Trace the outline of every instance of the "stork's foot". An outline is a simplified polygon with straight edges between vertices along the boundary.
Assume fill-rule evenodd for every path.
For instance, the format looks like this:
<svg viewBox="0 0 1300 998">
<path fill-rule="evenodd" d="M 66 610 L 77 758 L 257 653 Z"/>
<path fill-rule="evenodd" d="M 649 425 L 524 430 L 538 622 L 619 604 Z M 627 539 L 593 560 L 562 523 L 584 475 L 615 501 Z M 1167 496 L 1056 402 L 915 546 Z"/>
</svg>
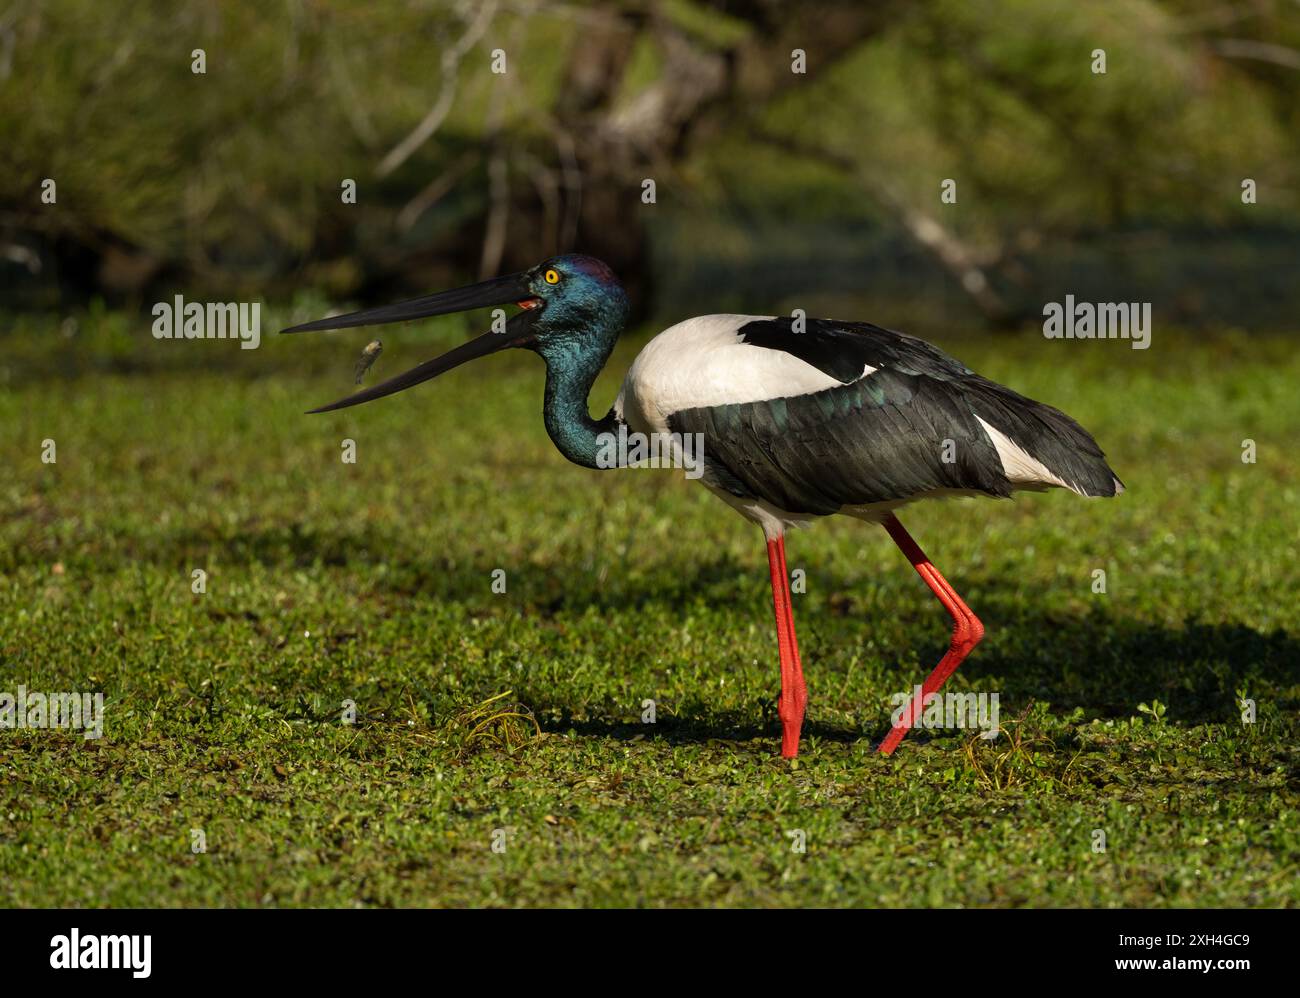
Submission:
<svg viewBox="0 0 1300 998">
<path fill-rule="evenodd" d="M 926 699 L 939 691 L 949 677 L 982 639 L 984 632 L 983 624 L 961 603 L 964 614 L 958 616 L 949 648 L 939 663 L 925 681 L 919 694 L 910 701 L 899 723 L 891 729 L 879 748 L 880 754 L 891 755 L 915 722 L 924 712 Z"/>
<path fill-rule="evenodd" d="M 783 689 L 778 701 L 778 715 L 781 719 L 783 731 L 782 744 L 782 757 L 787 758 L 795 758 L 798 754 L 802 724 L 805 714 L 807 700 L 806 687 L 801 683 L 794 687 L 790 695 Z"/>
</svg>

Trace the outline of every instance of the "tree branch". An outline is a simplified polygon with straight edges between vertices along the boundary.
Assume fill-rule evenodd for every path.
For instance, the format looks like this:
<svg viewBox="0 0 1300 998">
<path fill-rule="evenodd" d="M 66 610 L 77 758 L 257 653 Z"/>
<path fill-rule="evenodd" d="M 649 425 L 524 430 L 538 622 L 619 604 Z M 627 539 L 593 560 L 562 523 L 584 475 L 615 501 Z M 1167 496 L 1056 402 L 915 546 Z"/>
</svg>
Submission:
<svg viewBox="0 0 1300 998">
<path fill-rule="evenodd" d="M 436 132 L 450 111 L 455 99 L 460 62 L 467 52 L 482 38 L 497 10 L 496 0 L 487 0 L 480 8 L 477 16 L 457 42 L 443 52 L 441 61 L 442 83 L 437 100 L 425 116 L 405 139 L 392 149 L 381 161 L 376 172 L 379 177 L 385 177 L 407 160 L 414 152 Z"/>
</svg>

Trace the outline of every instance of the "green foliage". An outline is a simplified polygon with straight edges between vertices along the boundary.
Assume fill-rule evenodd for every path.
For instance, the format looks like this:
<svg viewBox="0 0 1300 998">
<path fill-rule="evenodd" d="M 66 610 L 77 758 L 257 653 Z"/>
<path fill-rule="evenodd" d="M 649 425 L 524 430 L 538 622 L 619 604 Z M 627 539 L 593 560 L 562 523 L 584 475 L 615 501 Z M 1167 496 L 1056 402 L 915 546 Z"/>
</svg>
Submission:
<svg viewBox="0 0 1300 998">
<path fill-rule="evenodd" d="M 431 246 L 465 266 L 475 264 L 489 199 L 487 152 L 504 148 L 517 208 L 510 239 L 546 244 L 541 215 L 558 211 L 533 188 L 563 173 L 557 127 L 574 58 L 592 43 L 593 13 L 565 6 L 502 7 L 444 80 L 443 57 L 470 35 L 476 8 L 439 3 L 215 4 L 202 0 L 121 8 L 89 0 L 17 0 L 0 27 L 0 163 L 6 239 L 30 235 L 103 253 L 122 245 L 140 253 L 157 274 L 183 274 L 203 286 L 265 291 L 276 278 L 346 296 L 374 277 L 417 266 Z M 643 221 L 652 231 L 709 213 L 783 220 L 833 219 L 854 239 L 873 223 L 896 229 L 900 210 L 933 211 L 940 178 L 958 178 L 961 198 L 944 223 L 983 254 L 995 256 L 1027 231 L 1074 234 L 1130 225 L 1296 228 L 1300 221 L 1297 172 L 1300 113 L 1293 69 L 1223 53 L 1224 40 L 1254 40 L 1284 53 L 1300 46 L 1300 29 L 1281 4 L 1253 4 L 1224 25 L 1196 5 L 1151 0 L 980 2 L 960 0 L 881 8 L 880 23 L 836 61 L 809 51 L 810 73 L 799 85 L 754 86 L 756 77 L 788 76 L 788 53 L 755 55 L 764 27 L 718 5 L 674 0 L 645 18 L 641 4 L 618 5 L 635 37 L 607 108 L 565 126 L 588 134 L 617 122 L 630 128 L 664 97 L 653 90 L 675 71 L 674 46 L 734 60 L 739 76 L 718 99 L 734 107 L 722 128 L 704 128 L 676 149 L 640 150 L 661 182 L 662 202 Z M 437 132 L 390 174 L 379 166 L 447 92 L 454 97 Z M 447 181 L 441 200 L 402 225 L 396 219 L 439 179 Z M 1263 191 L 1260 210 L 1242 212 L 1239 184 L 1250 175 Z M 756 130 L 808 145 L 811 155 L 772 150 Z M 45 177 L 58 180 L 58 210 L 39 205 L 39 185 Z M 493 76 L 489 53 L 502 46 L 511 71 Z M 358 181 L 358 204 L 339 203 L 344 178 Z M 1089 71 L 1092 49 L 1107 50 L 1107 74 Z M 646 163 L 632 161 L 627 189 L 636 192 Z M 207 73 L 191 72 L 193 49 L 207 53 Z M 850 175 L 828 160 L 835 156 L 858 164 Z"/>
<path fill-rule="evenodd" d="M 1123 0 L 1095 4 L 953 0 L 928 7 L 897 29 L 861 46 L 813 88 L 793 90 L 771 113 L 770 128 L 854 157 L 871 182 L 893 188 L 911 204 L 933 211 L 940 178 L 955 177 L 967 193 L 945 220 L 969 238 L 989 240 L 1021 227 L 1078 231 L 1132 223 L 1225 225 L 1295 223 L 1300 215 L 1292 109 L 1280 115 L 1267 85 L 1240 65 L 1210 73 L 1208 45 L 1169 5 Z M 1242 217 L 1239 184 L 1244 176 L 1266 177 L 1272 196 L 1268 212 Z M 1090 69 L 1093 49 L 1106 50 L 1107 72 L 1099 76 Z M 732 153 L 737 170 L 748 169 L 748 159 Z"/>
<path fill-rule="evenodd" d="M 0 159 L 7 180 L 1 203 L 36 232 L 100 244 L 110 236 L 210 282 L 256 288 L 271 273 L 286 272 L 322 238 L 361 248 L 365 259 L 409 237 L 426 243 L 452 230 L 482 200 L 482 176 L 468 178 L 454 200 L 412 237 L 394 227 L 394 215 L 410 198 L 482 137 L 490 82 L 488 48 L 474 49 L 457 72 L 457 97 L 436 143 L 425 144 L 414 161 L 388 179 L 376 175 L 378 161 L 426 114 L 443 86 L 439 55 L 467 30 L 450 5 L 295 4 L 268 6 L 253 3 L 136 5 L 121 9 L 89 0 L 71 0 L 51 5 L 19 1 L 5 18 L 13 52 L 8 78 L 0 88 Z M 515 46 L 506 127 L 517 130 L 520 142 L 538 128 L 536 109 L 554 95 L 558 63 L 554 18 L 515 23 L 503 36 L 517 41 L 525 27 L 536 44 Z M 339 294 L 355 288 L 362 274 L 319 269 L 305 275 Z M 58 181 L 58 211 L 39 210 L 39 184 L 47 176 Z M 346 177 L 359 182 L 357 205 L 342 205 L 339 186 Z M 206 72 L 192 72 L 192 51 L 205 51 Z"/>
</svg>

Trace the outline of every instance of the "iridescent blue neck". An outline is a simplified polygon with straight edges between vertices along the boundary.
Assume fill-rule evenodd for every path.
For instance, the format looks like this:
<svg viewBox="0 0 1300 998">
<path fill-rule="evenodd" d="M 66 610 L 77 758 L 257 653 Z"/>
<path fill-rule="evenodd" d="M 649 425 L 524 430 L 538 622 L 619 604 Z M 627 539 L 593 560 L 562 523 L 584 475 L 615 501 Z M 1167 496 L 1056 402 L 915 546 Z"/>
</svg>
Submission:
<svg viewBox="0 0 1300 998">
<path fill-rule="evenodd" d="M 598 468 L 596 458 L 601 446 L 601 435 L 617 431 L 617 422 L 611 412 L 598 421 L 591 418 L 588 408 L 588 394 L 604 362 L 603 356 L 592 366 L 581 357 L 569 356 L 544 348 L 539 351 L 546 360 L 548 366 L 543 414 L 546 429 L 555 446 L 568 460 L 588 468 Z"/>
<path fill-rule="evenodd" d="M 547 364 L 547 374 L 543 415 L 548 434 L 559 451 L 569 460 L 584 467 L 596 468 L 603 434 L 617 432 L 618 422 L 611 411 L 598 421 L 591 418 L 588 408 L 588 397 L 593 384 L 611 354 L 626 314 L 626 303 L 619 288 L 618 299 L 579 319 L 575 316 L 569 329 L 550 329 L 539 337 L 535 349 Z M 560 325 L 562 320 L 557 316 L 552 325 Z"/>
</svg>

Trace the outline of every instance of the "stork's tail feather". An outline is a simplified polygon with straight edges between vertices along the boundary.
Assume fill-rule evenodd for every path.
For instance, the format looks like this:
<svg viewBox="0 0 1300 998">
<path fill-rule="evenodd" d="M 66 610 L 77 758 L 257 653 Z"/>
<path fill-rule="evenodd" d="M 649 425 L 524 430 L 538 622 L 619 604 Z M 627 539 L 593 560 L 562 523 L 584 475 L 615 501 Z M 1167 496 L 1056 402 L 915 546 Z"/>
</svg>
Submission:
<svg viewBox="0 0 1300 998">
<path fill-rule="evenodd" d="M 1125 486 L 1107 462 L 1104 454 L 1090 433 L 1072 418 L 1054 407 L 1033 400 L 980 377 L 979 383 L 966 387 L 975 411 L 991 432 L 1009 478 L 1015 484 L 1028 488 L 1060 486 L 1086 497 L 1113 497 L 1125 491 Z M 1012 447 L 1006 448 L 998 436 L 1010 441 Z"/>
</svg>

